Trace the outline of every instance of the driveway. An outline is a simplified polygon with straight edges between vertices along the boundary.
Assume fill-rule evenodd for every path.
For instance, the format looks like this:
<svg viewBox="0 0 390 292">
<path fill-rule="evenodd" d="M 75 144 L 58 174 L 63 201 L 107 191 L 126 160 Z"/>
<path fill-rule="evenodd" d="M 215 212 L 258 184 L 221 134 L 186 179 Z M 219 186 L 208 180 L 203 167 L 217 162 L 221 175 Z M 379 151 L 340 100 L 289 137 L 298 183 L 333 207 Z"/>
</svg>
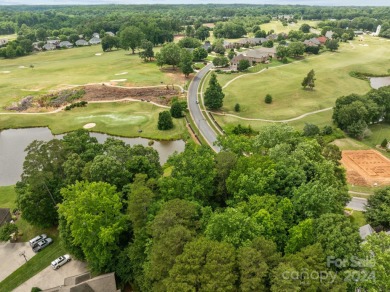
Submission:
<svg viewBox="0 0 390 292">
<path fill-rule="evenodd" d="M 354 210 L 359 211 L 366 211 L 366 209 L 367 199 L 363 198 L 356 197 L 352 197 L 351 201 L 345 206 L 347 207 Z"/>
<path fill-rule="evenodd" d="M 73 260 L 56 270 L 54 270 L 49 266 L 27 281 L 12 291 L 18 292 L 22 292 L 31 291 L 31 287 L 38 287 L 42 289 L 47 289 L 56 287 L 64 285 L 64 279 L 68 277 L 78 275 L 88 271 L 86 267 L 86 263 L 75 260 Z"/>
<path fill-rule="evenodd" d="M 12 243 L 6 242 L 8 243 L 0 243 L 0 281 L 4 280 L 5 278 L 16 270 L 26 262 L 23 256 L 19 254 L 24 252 L 27 260 L 31 259 L 35 254 L 32 250 L 28 242 L 18 243 Z"/>
</svg>

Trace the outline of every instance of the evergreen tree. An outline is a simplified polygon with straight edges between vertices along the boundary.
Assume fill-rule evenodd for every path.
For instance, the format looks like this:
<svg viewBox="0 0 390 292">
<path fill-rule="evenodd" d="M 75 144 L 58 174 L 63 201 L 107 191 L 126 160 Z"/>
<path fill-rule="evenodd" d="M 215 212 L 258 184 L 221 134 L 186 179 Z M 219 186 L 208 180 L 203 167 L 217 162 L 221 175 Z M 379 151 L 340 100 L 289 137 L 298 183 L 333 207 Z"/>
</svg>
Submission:
<svg viewBox="0 0 390 292">
<path fill-rule="evenodd" d="M 186 77 L 188 77 L 190 73 L 193 73 L 194 71 L 192 67 L 192 62 L 193 58 L 192 54 L 189 50 L 185 49 L 183 49 L 182 48 L 180 56 L 181 55 L 180 65 L 179 65 L 181 70 L 185 76 Z"/>
<path fill-rule="evenodd" d="M 169 111 L 164 111 L 159 113 L 158 124 L 158 129 L 161 130 L 168 130 L 173 128 L 173 124 L 171 115 Z"/>
<path fill-rule="evenodd" d="M 171 116 L 175 118 L 181 118 L 182 116 L 182 107 L 180 103 L 180 102 L 177 101 L 173 103 L 170 110 Z"/>
<path fill-rule="evenodd" d="M 223 99 L 225 95 L 222 91 L 222 88 L 218 82 L 215 74 L 213 72 L 212 74 L 209 82 L 209 86 L 206 90 L 204 97 L 204 102 L 207 108 L 212 109 L 220 109 L 223 105 Z"/>
<path fill-rule="evenodd" d="M 272 103 L 272 96 L 269 94 L 268 93 L 265 97 L 265 103 L 269 104 Z"/>
<path fill-rule="evenodd" d="M 305 90 L 307 86 L 308 87 L 312 90 L 315 86 L 315 73 L 313 69 L 307 74 L 307 75 L 304 79 L 301 84 Z"/>
<path fill-rule="evenodd" d="M 237 103 L 234 108 L 234 109 L 236 112 L 240 112 L 240 104 Z"/>
</svg>

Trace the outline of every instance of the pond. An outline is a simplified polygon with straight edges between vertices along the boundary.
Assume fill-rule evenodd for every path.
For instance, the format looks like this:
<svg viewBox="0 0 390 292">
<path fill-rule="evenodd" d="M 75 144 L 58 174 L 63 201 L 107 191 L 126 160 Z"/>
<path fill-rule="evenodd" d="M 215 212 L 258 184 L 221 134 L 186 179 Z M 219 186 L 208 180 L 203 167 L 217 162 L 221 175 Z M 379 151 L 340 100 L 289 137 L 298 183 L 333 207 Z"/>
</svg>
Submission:
<svg viewBox="0 0 390 292">
<path fill-rule="evenodd" d="M 390 86 L 390 76 L 388 77 L 371 77 L 370 80 L 371 87 L 375 89 L 379 89 L 380 87 L 389 86 Z"/>
<path fill-rule="evenodd" d="M 23 164 L 26 154 L 24 150 L 33 140 L 49 141 L 54 138 L 62 138 L 63 135 L 58 135 L 54 136 L 48 128 L 28 128 L 26 129 L 12 129 L 0 131 L 0 186 L 14 185 L 19 180 L 23 170 Z M 174 141 L 155 141 L 152 147 L 159 152 L 160 160 L 161 164 L 165 163 L 170 155 L 174 153 L 175 151 L 180 152 L 184 151 L 185 142 L 181 140 Z M 125 138 L 107 135 L 108 134 L 95 133 L 91 132 L 90 135 L 97 138 L 97 139 L 101 144 L 109 137 L 113 137 L 121 140 L 128 144 L 133 145 L 139 144 L 147 146 L 150 140 L 142 138 Z"/>
</svg>

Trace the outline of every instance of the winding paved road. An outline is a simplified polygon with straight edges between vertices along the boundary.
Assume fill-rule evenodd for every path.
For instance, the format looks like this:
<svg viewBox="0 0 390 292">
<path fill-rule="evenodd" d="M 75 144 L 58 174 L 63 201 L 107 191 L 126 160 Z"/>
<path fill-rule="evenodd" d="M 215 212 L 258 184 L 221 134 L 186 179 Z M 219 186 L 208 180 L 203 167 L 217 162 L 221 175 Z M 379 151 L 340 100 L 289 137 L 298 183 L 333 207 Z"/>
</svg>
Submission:
<svg viewBox="0 0 390 292">
<path fill-rule="evenodd" d="M 195 123 L 201 134 L 213 150 L 218 153 L 221 149 L 219 147 L 212 144 L 217 140 L 217 135 L 214 130 L 210 127 L 201 110 L 200 105 L 201 100 L 198 95 L 198 90 L 200 83 L 202 79 L 213 66 L 212 64 L 208 64 L 208 65 L 201 69 L 196 75 L 190 85 L 188 91 L 188 100 L 189 110 L 192 118 Z"/>
<path fill-rule="evenodd" d="M 356 197 L 352 197 L 351 201 L 345 206 L 347 207 L 354 210 L 359 211 L 366 211 L 366 209 L 367 199 L 363 198 Z M 353 195 L 353 192 L 349 192 L 352 193 Z"/>
</svg>

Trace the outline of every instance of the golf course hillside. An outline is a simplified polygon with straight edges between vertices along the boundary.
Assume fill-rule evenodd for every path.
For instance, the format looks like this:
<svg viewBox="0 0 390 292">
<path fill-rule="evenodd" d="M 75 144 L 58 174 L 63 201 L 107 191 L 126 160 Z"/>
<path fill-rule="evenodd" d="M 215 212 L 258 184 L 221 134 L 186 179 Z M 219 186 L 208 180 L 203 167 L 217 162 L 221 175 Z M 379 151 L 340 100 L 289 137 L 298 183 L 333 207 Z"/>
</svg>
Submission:
<svg viewBox="0 0 390 292">
<path fill-rule="evenodd" d="M 5 59 L 0 61 L 0 84 L 1 88 L 0 107 L 0 112 L 7 112 L 3 107 L 19 100 L 24 97 L 30 95 L 34 96 L 89 83 L 96 83 L 109 82 L 112 84 L 130 86 L 152 86 L 164 84 L 176 84 L 183 85 L 184 79 L 183 75 L 178 71 L 165 73 L 158 68 L 154 62 L 145 62 L 136 54 L 132 55 L 131 51 L 121 50 L 116 50 L 109 52 L 103 52 L 101 46 L 90 46 L 88 47 L 76 48 L 42 52 L 27 56 L 14 59 Z M 159 52 L 159 48 L 154 48 L 155 52 Z"/>
<path fill-rule="evenodd" d="M 361 80 L 350 76 L 350 71 L 369 72 L 375 74 L 387 74 L 389 69 L 390 41 L 380 38 L 368 36 L 345 43 L 341 43 L 339 50 L 335 52 L 325 51 L 319 55 L 315 55 L 283 65 L 270 67 L 254 74 L 245 74 L 237 78 L 237 74 L 219 74 L 218 79 L 225 94 L 224 105 L 222 110 L 224 114 L 233 116 L 215 116 L 222 126 L 233 122 L 244 124 L 250 123 L 252 127 L 256 128 L 265 122 L 276 121 L 294 122 L 300 124 L 304 122 L 313 122 L 317 124 L 330 124 L 332 111 L 336 98 L 354 93 L 363 94 L 369 91 L 371 87 L 368 81 Z M 302 88 L 301 83 L 312 68 L 315 73 L 315 86 L 313 90 Z M 268 93 L 272 96 L 272 104 L 266 104 L 263 100 Z M 237 103 L 240 104 L 240 112 L 235 112 L 234 108 Z"/>
</svg>

